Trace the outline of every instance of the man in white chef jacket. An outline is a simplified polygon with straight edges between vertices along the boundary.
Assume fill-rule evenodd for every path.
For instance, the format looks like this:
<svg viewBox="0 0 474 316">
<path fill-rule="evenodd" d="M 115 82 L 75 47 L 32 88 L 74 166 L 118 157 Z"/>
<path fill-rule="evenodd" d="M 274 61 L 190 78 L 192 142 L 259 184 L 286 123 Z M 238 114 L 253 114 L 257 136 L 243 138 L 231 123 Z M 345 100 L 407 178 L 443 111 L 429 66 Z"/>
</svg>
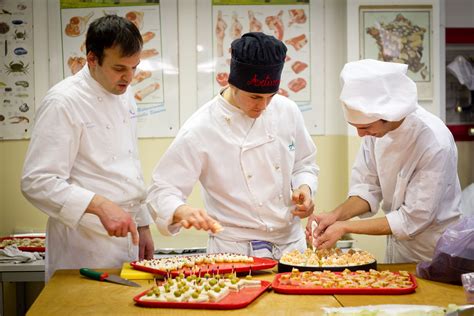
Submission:
<svg viewBox="0 0 474 316">
<path fill-rule="evenodd" d="M 139 259 L 138 243 L 140 247 L 140 257 L 153 258 L 153 242 L 149 228 L 152 219 L 144 204 L 146 190 L 138 155 L 136 125 L 136 104 L 131 94 L 129 85 L 139 62 L 143 43 L 139 32 L 134 24 L 123 18 L 113 15 L 109 15 L 95 20 L 88 29 L 86 41 L 87 65 L 75 75 L 67 78 L 50 89 L 37 110 L 35 125 L 25 162 L 21 184 L 22 192 L 30 202 L 49 216 L 46 234 L 46 281 L 58 269 L 121 267 L 123 263 Z"/>
<path fill-rule="evenodd" d="M 231 43 L 232 57 L 228 85 L 213 99 L 196 111 L 180 130 L 174 141 L 158 163 L 153 173 L 153 182 L 148 192 L 148 205 L 161 233 L 169 235 L 178 233 L 181 227 L 209 230 L 208 253 L 229 252 L 279 259 L 283 251 L 297 249 L 303 251 L 307 247 L 300 219 L 310 216 L 314 208 L 312 197 L 316 190 L 319 169 L 315 163 L 316 148 L 305 127 L 302 115 L 296 104 L 287 98 L 277 94 L 287 49 L 283 43 L 271 36 L 256 32 L 246 34 Z M 197 208 L 185 203 L 197 180 L 201 183 L 205 209 Z"/>
<path fill-rule="evenodd" d="M 359 136 L 363 137 L 361 146 L 352 170 L 348 199 L 332 211 L 312 216 L 308 222 L 306 231 L 309 238 L 314 237 L 314 243 L 319 248 L 327 248 L 335 244 L 340 237 L 347 233 L 378 235 L 387 235 L 386 262 L 392 263 L 430 261 L 437 241 L 448 225 L 458 220 L 460 213 L 459 208 L 461 193 L 457 170 L 457 148 L 450 132 L 441 120 L 418 105 L 416 84 L 407 76 L 407 65 L 373 60 L 361 60 L 346 64 L 341 73 L 342 89 L 340 97 L 347 122 L 356 128 Z M 355 216 L 368 217 L 378 212 L 380 204 L 385 216 L 372 219 L 347 221 Z M 313 236 L 309 233 L 313 218 L 319 225 Z"/>
</svg>

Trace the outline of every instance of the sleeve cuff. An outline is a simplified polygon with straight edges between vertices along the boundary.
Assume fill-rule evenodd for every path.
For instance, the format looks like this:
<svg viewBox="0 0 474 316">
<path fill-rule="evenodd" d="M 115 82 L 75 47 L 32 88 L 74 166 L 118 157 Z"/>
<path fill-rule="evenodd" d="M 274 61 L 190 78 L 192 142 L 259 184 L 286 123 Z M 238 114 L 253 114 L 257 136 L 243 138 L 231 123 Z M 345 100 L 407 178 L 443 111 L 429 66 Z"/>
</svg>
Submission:
<svg viewBox="0 0 474 316">
<path fill-rule="evenodd" d="M 386 215 L 386 218 L 388 222 L 393 235 L 396 239 L 401 240 L 407 240 L 411 239 L 406 230 L 404 230 L 404 219 L 401 217 L 403 216 L 402 212 L 398 211 L 392 211 Z"/>
<path fill-rule="evenodd" d="M 305 184 L 309 186 L 311 190 L 312 196 L 316 193 L 318 185 L 317 177 L 313 175 L 303 174 L 299 174 L 294 177 L 292 181 L 292 185 L 293 189 L 298 188 L 302 185 Z"/>
<path fill-rule="evenodd" d="M 359 218 L 368 218 L 373 216 L 379 211 L 380 203 L 376 197 L 370 194 L 368 188 L 360 187 L 354 187 L 356 188 L 351 188 L 349 192 L 348 197 L 353 196 L 357 196 L 369 203 L 370 209 L 370 211 L 366 213 L 359 215 Z"/>
<path fill-rule="evenodd" d="M 59 220 L 67 226 L 73 228 L 77 227 L 78 224 L 91 201 L 95 194 L 94 192 L 85 189 L 72 184 L 71 190 L 65 203 L 61 209 L 59 215 Z"/>
<path fill-rule="evenodd" d="M 157 204 L 153 201 L 148 201 L 147 206 L 151 216 L 161 234 L 167 236 L 172 236 L 177 234 L 180 230 L 181 226 L 178 224 L 172 224 L 172 222 L 175 210 L 180 206 L 186 204 L 181 201 L 177 200 L 172 202 L 167 203 L 166 207 L 162 207 L 159 211 Z"/>
<path fill-rule="evenodd" d="M 142 205 L 140 210 L 135 218 L 137 226 L 138 227 L 148 226 L 153 223 L 153 219 L 147 207 L 146 207 Z"/>
</svg>

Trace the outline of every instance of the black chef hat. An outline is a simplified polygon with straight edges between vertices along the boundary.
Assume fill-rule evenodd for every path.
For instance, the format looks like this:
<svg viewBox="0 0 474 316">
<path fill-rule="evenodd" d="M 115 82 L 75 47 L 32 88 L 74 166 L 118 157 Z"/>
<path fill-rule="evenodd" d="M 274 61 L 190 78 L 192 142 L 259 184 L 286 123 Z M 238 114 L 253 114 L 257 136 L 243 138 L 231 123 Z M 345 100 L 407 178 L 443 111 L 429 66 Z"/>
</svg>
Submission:
<svg viewBox="0 0 474 316">
<path fill-rule="evenodd" d="M 231 44 L 231 53 L 232 57 L 228 82 L 234 86 L 242 90 L 253 93 L 273 93 L 278 91 L 280 82 L 281 74 L 284 65 L 287 49 L 284 43 L 272 36 L 259 32 L 251 32 L 244 34 L 241 38 L 234 40 Z"/>
</svg>

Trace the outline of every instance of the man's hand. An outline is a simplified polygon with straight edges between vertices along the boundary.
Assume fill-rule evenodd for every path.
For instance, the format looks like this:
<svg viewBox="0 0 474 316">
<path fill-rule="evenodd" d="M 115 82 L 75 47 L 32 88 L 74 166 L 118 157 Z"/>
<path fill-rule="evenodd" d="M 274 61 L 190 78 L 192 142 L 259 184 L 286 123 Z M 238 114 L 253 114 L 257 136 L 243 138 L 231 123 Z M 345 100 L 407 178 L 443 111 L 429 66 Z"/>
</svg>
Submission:
<svg viewBox="0 0 474 316">
<path fill-rule="evenodd" d="M 210 217 L 204 209 L 196 208 L 191 207 L 187 205 L 182 205 L 176 209 L 173 219 L 173 223 L 179 223 L 185 228 L 189 228 L 193 227 L 199 230 L 211 231 L 213 233 L 217 233 L 222 231 L 222 227 L 217 221 Z"/>
<path fill-rule="evenodd" d="M 333 247 L 336 243 L 346 232 L 345 223 L 347 222 L 341 221 L 336 221 L 331 225 L 327 227 L 323 233 L 318 236 L 315 240 L 315 246 L 319 249 L 327 249 Z"/>
<path fill-rule="evenodd" d="M 114 203 L 106 198 L 96 194 L 90 203 L 85 212 L 93 214 L 98 216 L 102 224 L 110 236 L 121 237 L 126 237 L 130 231 L 132 238 L 133 245 L 138 245 L 139 241 L 139 237 L 136 225 L 133 220 L 130 214 Z"/>
<path fill-rule="evenodd" d="M 294 190 L 292 194 L 292 200 L 295 204 L 295 208 L 292 212 L 293 215 L 301 218 L 305 218 L 309 216 L 313 213 L 314 209 L 314 204 L 311 195 L 311 191 L 308 185 L 301 185 L 299 188 Z"/>
<path fill-rule="evenodd" d="M 139 239 L 139 260 L 144 260 L 144 259 L 148 260 L 153 259 L 154 251 L 154 244 L 152 236 L 148 225 L 144 226 L 138 227 Z"/>
</svg>

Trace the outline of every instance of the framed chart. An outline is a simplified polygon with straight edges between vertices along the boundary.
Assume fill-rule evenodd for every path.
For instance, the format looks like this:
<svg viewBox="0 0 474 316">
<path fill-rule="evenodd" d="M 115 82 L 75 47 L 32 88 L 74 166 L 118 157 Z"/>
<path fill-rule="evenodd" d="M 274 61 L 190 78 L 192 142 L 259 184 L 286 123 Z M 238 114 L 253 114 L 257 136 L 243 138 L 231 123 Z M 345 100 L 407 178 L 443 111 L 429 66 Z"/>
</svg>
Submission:
<svg viewBox="0 0 474 316">
<path fill-rule="evenodd" d="M 416 82 L 418 90 L 419 99 L 432 99 L 433 93 L 432 41 L 432 6 L 427 5 L 413 6 L 394 6 L 390 5 L 384 6 L 380 5 L 368 6 L 360 5 L 359 10 L 359 53 L 361 59 L 369 58 L 389 62 L 408 64 L 408 76 Z"/>
<path fill-rule="evenodd" d="M 288 49 L 286 60 L 282 75 L 279 93 L 289 98 L 297 103 L 303 115 L 308 130 L 312 135 L 324 133 L 324 82 L 322 78 L 324 74 L 324 64 L 316 61 L 323 60 L 324 51 L 323 44 L 324 27 L 322 2 L 305 0 L 248 0 L 244 1 L 222 0 L 198 0 L 197 13 L 199 23 L 197 27 L 198 71 L 198 106 L 202 105 L 218 93 L 222 88 L 226 86 L 230 68 L 230 48 L 231 42 L 248 32 L 264 32 L 284 42 Z"/>
<path fill-rule="evenodd" d="M 50 15 L 54 16 L 51 29 L 51 34 L 57 34 L 60 41 L 53 41 L 50 45 L 51 52 L 56 52 L 55 48 L 59 49 L 60 55 L 52 54 L 57 58 L 52 58 L 50 73 L 57 73 L 58 68 L 62 70 L 57 78 L 52 78 L 55 83 L 68 76 L 73 75 L 86 65 L 86 59 L 85 38 L 89 24 L 96 19 L 104 15 L 113 14 L 124 17 L 134 23 L 141 32 L 144 44 L 141 56 L 141 60 L 131 84 L 135 100 L 137 104 L 138 134 L 139 138 L 175 136 L 179 128 L 178 68 L 177 27 L 177 5 L 175 1 L 169 0 L 155 0 L 149 1 L 141 0 L 119 1 L 106 0 L 99 2 L 83 2 L 72 0 L 59 0 L 56 6 L 50 6 L 49 11 Z"/>
</svg>

